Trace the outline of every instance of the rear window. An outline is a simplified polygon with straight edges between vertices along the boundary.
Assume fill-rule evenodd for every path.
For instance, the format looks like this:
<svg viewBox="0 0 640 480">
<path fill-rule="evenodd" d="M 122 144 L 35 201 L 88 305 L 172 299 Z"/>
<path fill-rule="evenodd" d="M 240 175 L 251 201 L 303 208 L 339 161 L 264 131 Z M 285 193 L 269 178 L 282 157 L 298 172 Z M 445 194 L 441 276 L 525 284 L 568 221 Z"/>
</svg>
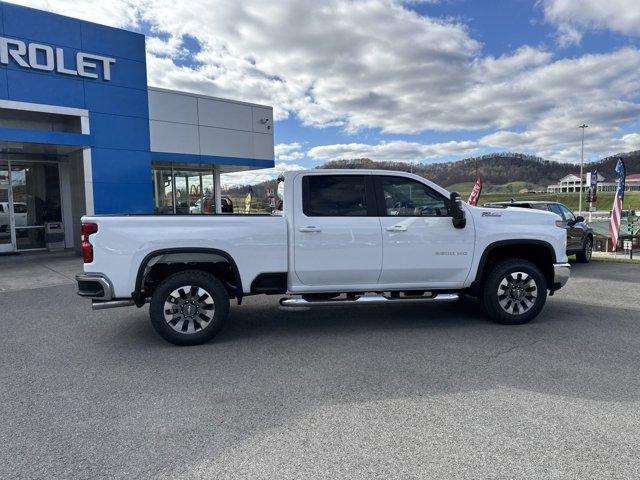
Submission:
<svg viewBox="0 0 640 480">
<path fill-rule="evenodd" d="M 303 178 L 303 211 L 306 216 L 367 216 L 367 211 L 365 177 L 358 175 L 311 175 Z"/>
<path fill-rule="evenodd" d="M 14 213 L 18 214 L 19 213 L 27 213 L 27 208 L 26 204 L 21 204 L 17 203 L 19 204 L 14 204 Z"/>
</svg>

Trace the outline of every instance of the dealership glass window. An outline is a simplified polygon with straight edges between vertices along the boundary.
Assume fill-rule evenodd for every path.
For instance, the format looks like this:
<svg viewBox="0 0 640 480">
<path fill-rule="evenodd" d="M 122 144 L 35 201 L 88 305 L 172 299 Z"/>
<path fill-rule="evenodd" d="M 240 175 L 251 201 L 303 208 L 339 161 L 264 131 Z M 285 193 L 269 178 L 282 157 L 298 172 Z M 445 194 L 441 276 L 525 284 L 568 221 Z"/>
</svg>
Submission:
<svg viewBox="0 0 640 480">
<path fill-rule="evenodd" d="M 214 176 L 213 165 L 205 168 L 191 167 L 183 164 L 155 163 L 152 166 L 152 174 L 154 201 L 154 214 L 215 214 Z"/>
</svg>

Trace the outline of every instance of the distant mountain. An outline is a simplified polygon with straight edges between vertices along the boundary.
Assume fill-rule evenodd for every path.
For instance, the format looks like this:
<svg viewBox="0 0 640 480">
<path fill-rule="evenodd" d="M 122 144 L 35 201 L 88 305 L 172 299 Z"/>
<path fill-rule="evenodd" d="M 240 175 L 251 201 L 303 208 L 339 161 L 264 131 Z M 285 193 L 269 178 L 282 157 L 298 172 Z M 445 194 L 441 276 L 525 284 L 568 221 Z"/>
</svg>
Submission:
<svg viewBox="0 0 640 480">
<path fill-rule="evenodd" d="M 487 185 L 500 185 L 516 182 L 521 182 L 542 187 L 555 183 L 564 176 L 571 173 L 579 174 L 579 165 L 546 160 L 539 157 L 518 153 L 507 152 L 505 153 L 493 153 L 451 162 L 427 164 L 414 164 L 399 162 L 380 162 L 365 158 L 330 161 L 319 167 L 325 169 L 377 169 L 413 172 L 446 187 L 451 185 L 475 181 L 477 171 Z M 615 179 L 615 165 L 619 156 L 624 159 L 628 174 L 640 173 L 640 150 L 613 155 L 594 162 L 585 163 L 584 172 L 596 170 L 608 180 Z M 272 180 L 257 184 L 252 187 L 254 199 L 265 196 L 267 188 L 275 188 L 276 180 Z M 225 190 L 226 194 L 237 196 L 244 195 L 249 191 L 249 186 L 241 186 Z"/>
<path fill-rule="evenodd" d="M 321 168 L 374 168 L 388 170 L 412 171 L 442 186 L 446 186 L 476 180 L 476 170 L 487 184 L 498 185 L 514 182 L 524 182 L 545 187 L 549 184 L 555 183 L 564 176 L 571 173 L 579 174 L 579 165 L 546 160 L 542 158 L 519 153 L 493 153 L 451 162 L 428 164 L 415 164 L 395 162 L 378 162 L 367 159 L 339 160 L 325 163 Z M 585 163 L 584 171 L 598 170 L 607 180 L 615 177 L 615 166 L 618 157 L 623 157 L 628 173 L 640 173 L 640 150 L 611 156 L 595 162 Z"/>
</svg>

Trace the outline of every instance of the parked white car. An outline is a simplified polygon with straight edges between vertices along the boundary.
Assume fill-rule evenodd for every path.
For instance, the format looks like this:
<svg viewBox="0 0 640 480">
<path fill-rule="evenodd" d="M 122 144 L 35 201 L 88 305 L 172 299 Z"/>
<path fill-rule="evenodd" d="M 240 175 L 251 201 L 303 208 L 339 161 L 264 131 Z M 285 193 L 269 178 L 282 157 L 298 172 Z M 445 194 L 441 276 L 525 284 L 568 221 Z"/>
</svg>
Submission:
<svg viewBox="0 0 640 480">
<path fill-rule="evenodd" d="M 566 284 L 570 270 L 566 254 L 566 233 L 555 214 L 531 209 L 478 208 L 462 203 L 458 196 L 417 175 L 401 172 L 362 170 L 312 170 L 287 173 L 284 178 L 283 215 L 153 216 L 88 216 L 83 218 L 84 274 L 78 276 L 79 295 L 91 298 L 95 309 L 132 305 L 140 307 L 150 300 L 150 317 L 155 330 L 168 341 L 182 345 L 195 345 L 209 340 L 223 327 L 228 315 L 230 297 L 240 304 L 244 296 L 260 294 L 282 294 L 281 306 L 304 307 L 412 302 L 451 302 L 466 294 L 478 297 L 487 316 L 502 324 L 520 324 L 530 321 L 542 310 L 547 296 Z"/>
<path fill-rule="evenodd" d="M 14 214 L 15 227 L 22 227 L 27 226 L 27 205 L 23 202 L 13 202 Z M 10 228 L 10 210 L 8 202 L 0 202 L 0 232 L 7 232 Z"/>
</svg>

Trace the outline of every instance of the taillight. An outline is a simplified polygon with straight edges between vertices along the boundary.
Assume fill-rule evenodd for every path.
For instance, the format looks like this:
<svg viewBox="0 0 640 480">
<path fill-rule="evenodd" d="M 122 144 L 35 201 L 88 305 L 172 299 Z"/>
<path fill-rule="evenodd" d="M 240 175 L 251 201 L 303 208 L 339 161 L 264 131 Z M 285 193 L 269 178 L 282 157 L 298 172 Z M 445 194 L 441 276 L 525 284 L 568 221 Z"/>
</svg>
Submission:
<svg viewBox="0 0 640 480">
<path fill-rule="evenodd" d="M 91 263 L 93 260 L 93 248 L 89 240 L 89 236 L 94 233 L 98 232 L 98 225 L 94 223 L 83 223 L 81 227 L 81 245 L 83 261 L 85 263 Z"/>
</svg>

